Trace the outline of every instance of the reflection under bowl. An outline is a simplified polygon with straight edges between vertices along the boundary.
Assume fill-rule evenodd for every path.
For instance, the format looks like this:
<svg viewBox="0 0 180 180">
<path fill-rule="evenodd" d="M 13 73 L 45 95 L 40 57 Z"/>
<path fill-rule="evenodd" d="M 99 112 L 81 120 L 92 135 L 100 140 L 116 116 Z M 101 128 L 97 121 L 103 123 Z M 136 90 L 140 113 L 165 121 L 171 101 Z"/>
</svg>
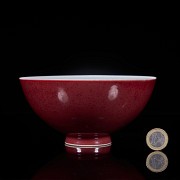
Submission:
<svg viewBox="0 0 180 180">
<path fill-rule="evenodd" d="M 98 179 L 99 180 L 103 179 L 106 180 L 115 179 L 121 180 L 119 179 L 128 180 L 143 180 L 145 179 L 135 166 L 134 166 L 125 160 L 120 159 L 116 159 L 112 156 L 111 155 L 99 157 L 87 157 L 89 156 L 83 157 L 63 155 L 64 154 L 60 155 L 56 158 L 45 165 L 36 172 L 31 180 L 58 179 L 64 180 L 81 179 L 94 180 Z"/>
<path fill-rule="evenodd" d="M 106 153 L 110 150 L 111 140 L 109 134 L 120 129 L 135 119 L 144 108 L 152 94 L 155 85 L 156 77 L 150 76 L 125 76 L 119 75 L 115 76 L 111 75 L 70 75 L 68 76 L 42 76 L 20 77 L 20 81 L 24 94 L 32 108 L 42 120 L 59 131 L 66 134 L 65 146 L 68 152 L 77 153 Z"/>
</svg>

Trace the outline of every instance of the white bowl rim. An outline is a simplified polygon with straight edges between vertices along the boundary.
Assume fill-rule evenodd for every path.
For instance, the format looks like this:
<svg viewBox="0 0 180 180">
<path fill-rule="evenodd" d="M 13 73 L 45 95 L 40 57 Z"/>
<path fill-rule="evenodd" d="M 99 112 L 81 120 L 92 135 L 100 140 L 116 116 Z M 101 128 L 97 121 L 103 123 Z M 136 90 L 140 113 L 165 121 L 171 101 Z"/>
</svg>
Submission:
<svg viewBox="0 0 180 180">
<path fill-rule="evenodd" d="M 131 80 L 129 81 L 137 80 L 135 81 L 140 80 L 142 81 L 147 80 L 155 80 L 156 78 L 155 76 L 151 76 L 137 75 L 52 75 L 48 76 L 31 76 L 19 77 L 20 80 L 36 80 L 57 81 L 115 81 L 126 81 Z"/>
</svg>

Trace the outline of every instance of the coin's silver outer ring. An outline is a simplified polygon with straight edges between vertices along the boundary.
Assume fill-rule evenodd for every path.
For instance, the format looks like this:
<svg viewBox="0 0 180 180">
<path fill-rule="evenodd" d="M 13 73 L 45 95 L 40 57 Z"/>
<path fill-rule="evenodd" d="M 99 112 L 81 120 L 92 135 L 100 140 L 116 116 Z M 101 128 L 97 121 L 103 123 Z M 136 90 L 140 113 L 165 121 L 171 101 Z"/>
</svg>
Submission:
<svg viewBox="0 0 180 180">
<path fill-rule="evenodd" d="M 167 157 L 163 152 L 159 151 L 154 151 L 148 155 L 146 159 L 146 167 L 151 171 L 156 173 L 164 171 L 167 167 L 168 165 L 168 158 Z M 163 164 L 162 168 L 158 169 L 154 169 L 149 163 L 152 156 L 155 155 L 157 154 L 161 155 L 164 159 L 164 166 Z"/>
<path fill-rule="evenodd" d="M 163 129 L 159 128 L 155 128 L 151 130 L 147 133 L 146 138 L 146 142 L 149 148 L 151 148 L 153 150 L 161 150 L 165 148 L 167 146 L 169 139 L 167 134 Z M 150 141 L 150 136 L 154 133 L 156 132 L 159 132 L 164 135 L 165 140 L 163 145 L 159 147 L 157 147 L 153 146 Z"/>
</svg>

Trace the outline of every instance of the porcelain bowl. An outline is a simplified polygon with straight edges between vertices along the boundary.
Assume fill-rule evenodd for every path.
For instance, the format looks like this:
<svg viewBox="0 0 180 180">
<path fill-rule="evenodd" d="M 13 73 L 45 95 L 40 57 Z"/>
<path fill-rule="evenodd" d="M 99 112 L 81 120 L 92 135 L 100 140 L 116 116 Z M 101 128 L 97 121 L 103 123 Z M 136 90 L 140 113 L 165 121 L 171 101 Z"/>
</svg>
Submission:
<svg viewBox="0 0 180 180">
<path fill-rule="evenodd" d="M 61 132 L 66 134 L 65 146 L 68 152 L 77 153 L 90 153 L 94 152 L 99 153 L 104 153 L 108 152 L 111 145 L 111 139 L 109 134 L 122 128 L 136 118 L 144 108 L 148 102 L 152 94 L 156 81 L 156 77 L 152 76 L 137 76 L 131 75 L 127 76 L 121 75 L 69 75 L 63 76 L 38 76 L 20 77 L 19 79 L 25 96 L 28 102 L 34 111 L 41 119 L 54 128 Z"/>
</svg>

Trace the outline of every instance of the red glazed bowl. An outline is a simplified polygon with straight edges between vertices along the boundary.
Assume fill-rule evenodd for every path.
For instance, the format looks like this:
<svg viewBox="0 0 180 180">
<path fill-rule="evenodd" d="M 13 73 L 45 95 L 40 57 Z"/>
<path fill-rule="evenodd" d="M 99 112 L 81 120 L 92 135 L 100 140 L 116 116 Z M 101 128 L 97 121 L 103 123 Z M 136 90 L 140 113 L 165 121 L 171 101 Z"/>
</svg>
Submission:
<svg viewBox="0 0 180 180">
<path fill-rule="evenodd" d="M 153 91 L 156 80 L 156 77 L 150 76 L 138 76 L 90 75 L 71 75 L 67 76 L 43 76 L 21 77 L 19 78 L 24 94 L 35 113 L 44 121 L 59 131 L 66 134 L 65 146 L 68 152 L 77 153 L 105 153 L 110 150 L 111 140 L 109 134 L 123 127 L 135 119 L 144 108 L 150 98 Z"/>
</svg>

